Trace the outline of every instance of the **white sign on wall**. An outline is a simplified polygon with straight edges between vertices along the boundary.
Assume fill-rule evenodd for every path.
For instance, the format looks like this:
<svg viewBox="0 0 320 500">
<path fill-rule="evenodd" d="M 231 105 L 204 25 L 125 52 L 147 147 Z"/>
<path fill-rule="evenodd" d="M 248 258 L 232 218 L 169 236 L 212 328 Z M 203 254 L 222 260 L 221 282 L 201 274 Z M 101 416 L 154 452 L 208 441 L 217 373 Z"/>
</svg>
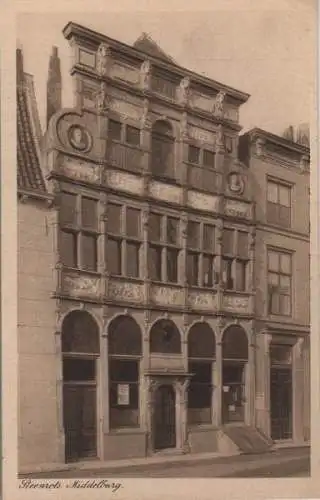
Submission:
<svg viewBox="0 0 320 500">
<path fill-rule="evenodd" d="M 129 405 L 130 401 L 129 392 L 129 384 L 118 384 L 117 387 L 117 404 L 123 406 Z"/>
</svg>

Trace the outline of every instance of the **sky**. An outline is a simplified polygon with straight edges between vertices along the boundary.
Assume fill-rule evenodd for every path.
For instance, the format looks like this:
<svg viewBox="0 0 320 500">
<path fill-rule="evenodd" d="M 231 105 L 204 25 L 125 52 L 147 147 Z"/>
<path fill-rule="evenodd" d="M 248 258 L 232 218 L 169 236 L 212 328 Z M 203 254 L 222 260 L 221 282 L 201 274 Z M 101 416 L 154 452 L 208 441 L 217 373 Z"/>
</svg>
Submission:
<svg viewBox="0 0 320 500">
<path fill-rule="evenodd" d="M 24 70 L 34 76 L 38 106 L 42 127 L 45 127 L 46 99 L 46 85 L 49 58 L 53 45 L 58 47 L 61 60 L 63 87 L 63 107 L 72 105 L 72 82 L 69 73 L 71 67 L 70 48 L 62 33 L 63 28 L 70 20 L 131 45 L 145 31 L 180 65 L 250 94 L 250 100 L 240 108 L 240 121 L 244 131 L 255 126 L 280 135 L 288 125 L 309 122 L 313 101 L 316 19 L 313 0 L 267 0 L 260 2 L 249 0 L 213 0 L 211 10 L 159 11 L 150 8 L 139 11 L 109 11 L 105 9 L 96 13 L 82 12 L 43 12 L 19 14 L 17 18 L 17 43 L 22 46 L 24 57 Z"/>
</svg>

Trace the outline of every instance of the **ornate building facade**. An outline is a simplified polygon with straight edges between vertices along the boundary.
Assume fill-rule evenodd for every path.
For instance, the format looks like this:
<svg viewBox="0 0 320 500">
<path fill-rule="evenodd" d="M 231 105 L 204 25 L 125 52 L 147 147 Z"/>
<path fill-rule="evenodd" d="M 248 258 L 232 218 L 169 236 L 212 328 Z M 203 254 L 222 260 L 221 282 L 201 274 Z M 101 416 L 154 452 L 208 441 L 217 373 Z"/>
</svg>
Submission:
<svg viewBox="0 0 320 500">
<path fill-rule="evenodd" d="M 270 387 L 264 387 L 267 369 L 271 323 L 262 308 L 267 271 L 259 253 L 267 232 L 259 215 L 260 200 L 257 194 L 259 159 L 249 152 L 241 162 L 238 158 L 239 134 L 239 108 L 250 96 L 180 67 L 144 34 L 132 47 L 70 22 L 63 30 L 73 52 L 74 108 L 60 109 L 61 80 L 57 51 L 51 60 L 48 87 L 48 128 L 42 140 L 42 170 L 45 174 L 46 189 L 55 202 L 45 216 L 46 258 L 37 261 L 36 297 L 28 303 L 35 320 L 27 338 L 20 334 L 28 346 L 27 352 L 20 350 L 20 464 L 61 463 L 92 458 L 103 460 L 145 456 L 171 449 L 176 453 L 237 450 L 262 450 L 271 446 Z M 308 424 L 308 415 L 299 417 L 299 403 L 295 395 L 295 433 L 275 437 L 302 441 L 308 437 L 301 429 Z M 301 346 L 301 338 L 307 339 L 308 321 L 297 309 L 296 318 L 301 327 L 293 345 Z M 308 361 L 299 364 L 300 374 L 292 392 L 300 391 Z M 42 318 L 39 308 L 45 311 L 44 328 L 36 322 Z M 293 229 L 287 236 L 290 242 L 295 238 Z M 293 320 L 287 325 L 292 334 Z M 46 287 L 41 286 L 43 273 Z"/>
</svg>

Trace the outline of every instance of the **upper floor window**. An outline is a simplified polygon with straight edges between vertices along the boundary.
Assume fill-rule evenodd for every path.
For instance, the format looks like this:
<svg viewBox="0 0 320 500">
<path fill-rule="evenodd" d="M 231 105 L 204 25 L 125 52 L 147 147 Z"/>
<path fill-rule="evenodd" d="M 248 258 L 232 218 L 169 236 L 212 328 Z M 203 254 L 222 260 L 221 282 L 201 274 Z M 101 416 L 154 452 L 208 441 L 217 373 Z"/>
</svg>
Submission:
<svg viewBox="0 0 320 500">
<path fill-rule="evenodd" d="M 178 281 L 178 259 L 180 250 L 179 219 L 169 216 L 162 215 L 157 213 L 151 213 L 149 217 L 148 250 L 148 272 L 150 280 L 177 283 Z"/>
<path fill-rule="evenodd" d="M 247 270 L 249 258 L 248 236 L 247 232 L 237 230 L 229 228 L 223 228 L 222 247 L 222 282 L 225 288 L 229 290 L 245 291 L 247 288 Z"/>
<path fill-rule="evenodd" d="M 193 145 L 188 145 L 188 184 L 193 187 L 204 191 L 213 192 L 217 191 L 219 179 L 218 174 L 215 170 L 215 152 L 208 149 L 198 147 Z"/>
<path fill-rule="evenodd" d="M 60 209 L 59 216 L 60 230 L 59 234 L 60 238 L 59 250 L 62 264 L 69 267 L 92 271 L 97 271 L 97 243 L 99 234 L 98 225 L 98 201 L 89 197 L 83 195 L 67 192 L 62 192 L 60 200 Z"/>
<path fill-rule="evenodd" d="M 156 121 L 152 128 L 151 151 L 151 170 L 154 176 L 157 177 L 167 179 L 167 178 L 174 179 L 174 140 L 172 128 L 170 124 L 164 121 Z"/>
<path fill-rule="evenodd" d="M 108 142 L 106 150 L 106 159 L 113 165 L 123 169 L 141 172 L 142 168 L 142 151 L 140 148 L 140 129 L 128 124 L 124 124 L 119 121 L 113 119 L 109 119 L 108 128 Z"/>
<path fill-rule="evenodd" d="M 278 182 L 268 180 L 267 185 L 267 221 L 270 223 L 280 225 L 286 227 L 290 227 L 291 223 L 291 186 Z"/>
<path fill-rule="evenodd" d="M 114 203 L 109 203 L 107 210 L 108 214 L 107 221 L 107 233 L 106 256 L 107 268 L 110 274 L 119 275 L 130 277 L 140 277 L 140 271 L 141 250 L 142 242 L 141 219 L 141 211 L 135 208 L 121 205 Z"/>
<path fill-rule="evenodd" d="M 121 122 L 111 119 L 110 118 L 108 125 L 108 139 L 112 141 L 118 141 L 129 145 L 136 146 L 140 146 L 140 129 L 136 127 L 126 124 L 122 124 Z"/>
<path fill-rule="evenodd" d="M 190 286 L 213 287 L 217 281 L 217 274 L 215 271 L 215 227 L 209 224 L 193 221 L 189 221 L 187 228 L 187 281 Z"/>
<path fill-rule="evenodd" d="M 279 251 L 269 250 L 268 253 L 268 304 L 269 314 L 283 315 L 287 316 L 291 315 L 292 273 L 292 258 L 291 254 Z"/>
</svg>

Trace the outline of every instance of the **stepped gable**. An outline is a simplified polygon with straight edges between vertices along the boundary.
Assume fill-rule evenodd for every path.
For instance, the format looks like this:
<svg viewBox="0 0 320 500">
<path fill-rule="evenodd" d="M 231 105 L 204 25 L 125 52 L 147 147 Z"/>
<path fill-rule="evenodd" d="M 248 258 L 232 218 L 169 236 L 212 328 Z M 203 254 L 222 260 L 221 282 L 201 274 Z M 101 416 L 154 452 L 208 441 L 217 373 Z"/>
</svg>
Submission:
<svg viewBox="0 0 320 500">
<path fill-rule="evenodd" d="M 133 45 L 134 48 L 151 56 L 162 60 L 168 63 L 172 64 L 176 64 L 174 60 L 160 48 L 156 42 L 147 34 L 143 33 L 136 41 Z"/>
<path fill-rule="evenodd" d="M 40 154 L 39 143 L 41 136 L 41 131 L 39 118 L 37 109 L 33 79 L 31 75 L 24 73 L 23 64 L 23 57 L 22 48 L 17 48 L 16 53 L 17 79 L 17 143 L 17 182 L 19 190 L 37 192 L 43 194 L 47 192 L 43 174 L 40 165 Z"/>
</svg>

